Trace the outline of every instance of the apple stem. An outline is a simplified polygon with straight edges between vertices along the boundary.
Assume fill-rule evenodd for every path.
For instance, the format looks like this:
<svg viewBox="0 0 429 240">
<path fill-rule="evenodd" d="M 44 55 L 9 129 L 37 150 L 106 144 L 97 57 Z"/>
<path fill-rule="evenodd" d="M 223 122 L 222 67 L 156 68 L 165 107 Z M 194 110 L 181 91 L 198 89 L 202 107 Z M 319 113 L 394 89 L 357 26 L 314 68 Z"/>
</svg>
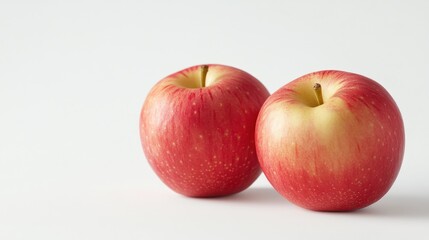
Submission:
<svg viewBox="0 0 429 240">
<path fill-rule="evenodd" d="M 201 79 L 202 87 L 205 87 L 206 85 L 206 76 L 208 71 L 208 67 L 207 65 L 204 65 L 200 66 Z"/>
<path fill-rule="evenodd" d="M 313 87 L 313 88 L 315 92 L 316 97 L 318 104 L 318 105 L 322 105 L 324 102 L 323 103 L 322 90 L 321 85 L 319 83 L 315 83 Z"/>
</svg>

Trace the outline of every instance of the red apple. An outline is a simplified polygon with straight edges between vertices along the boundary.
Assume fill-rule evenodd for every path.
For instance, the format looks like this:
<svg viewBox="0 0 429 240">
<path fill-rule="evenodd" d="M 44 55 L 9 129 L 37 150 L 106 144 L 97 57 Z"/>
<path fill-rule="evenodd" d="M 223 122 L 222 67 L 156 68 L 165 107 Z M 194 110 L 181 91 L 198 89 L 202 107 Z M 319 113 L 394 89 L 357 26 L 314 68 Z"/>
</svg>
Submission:
<svg viewBox="0 0 429 240">
<path fill-rule="evenodd" d="M 303 76 L 287 84 L 270 96 L 262 107 L 257 121 L 255 133 L 257 151 L 262 170 L 276 190 L 291 202 L 308 209 L 323 211 L 346 211 L 362 208 L 376 202 L 389 190 L 398 174 L 404 154 L 404 127 L 400 112 L 392 97 L 381 85 L 366 77 L 351 73 L 339 71 L 320 71 Z"/>
<path fill-rule="evenodd" d="M 168 187 L 181 194 L 193 197 L 212 197 L 226 195 L 240 192 L 252 184 L 261 173 L 255 149 L 254 134 L 256 119 L 260 109 L 269 94 L 265 87 L 255 78 L 246 72 L 232 67 L 220 65 L 204 65 L 191 67 L 173 74 L 158 82 L 149 93 L 142 108 L 140 119 L 140 133 L 143 149 L 147 159 L 155 172 Z"/>
</svg>

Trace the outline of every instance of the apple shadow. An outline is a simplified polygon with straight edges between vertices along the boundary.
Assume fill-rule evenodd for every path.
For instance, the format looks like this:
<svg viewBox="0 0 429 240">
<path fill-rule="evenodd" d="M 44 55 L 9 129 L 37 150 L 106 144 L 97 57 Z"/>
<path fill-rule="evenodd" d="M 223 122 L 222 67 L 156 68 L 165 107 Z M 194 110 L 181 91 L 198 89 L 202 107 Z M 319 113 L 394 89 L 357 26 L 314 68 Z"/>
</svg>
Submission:
<svg viewBox="0 0 429 240">
<path fill-rule="evenodd" d="M 239 193 L 223 197 L 216 199 L 216 201 L 227 201 L 232 203 L 259 204 L 264 204 L 284 206 L 290 205 L 288 201 L 284 198 L 272 188 L 266 187 L 251 187 Z"/>
<path fill-rule="evenodd" d="M 314 213 L 337 214 L 342 214 L 359 216 L 363 217 L 386 218 L 418 219 L 429 219 L 429 195 L 419 194 L 388 194 L 376 203 L 368 207 L 358 210 L 350 212 L 316 212 Z M 284 198 L 272 188 L 266 187 L 254 187 L 245 190 L 237 194 L 227 196 L 215 199 L 218 201 L 245 204 L 263 204 L 279 206 L 283 207 L 288 206 L 290 207 L 292 204 Z"/>
<path fill-rule="evenodd" d="M 360 215 L 378 217 L 398 218 L 421 219 L 429 219 L 429 195 L 422 195 L 424 194 L 416 195 L 400 195 L 397 194 L 393 195 L 387 195 L 382 199 L 373 205 L 355 212 L 356 214 Z"/>
<path fill-rule="evenodd" d="M 389 218 L 416 219 L 425 219 L 429 220 L 429 194 L 389 194 L 374 204 L 365 208 L 349 212 L 322 212 L 307 210 L 319 214 L 331 214 L 346 215 L 360 217 Z M 209 198 L 207 200 L 215 202 L 226 202 L 234 204 L 266 205 L 284 207 L 289 207 L 293 205 L 290 202 L 284 198 L 272 188 L 268 187 L 251 187 L 241 192 L 236 194 L 221 197 Z"/>
</svg>

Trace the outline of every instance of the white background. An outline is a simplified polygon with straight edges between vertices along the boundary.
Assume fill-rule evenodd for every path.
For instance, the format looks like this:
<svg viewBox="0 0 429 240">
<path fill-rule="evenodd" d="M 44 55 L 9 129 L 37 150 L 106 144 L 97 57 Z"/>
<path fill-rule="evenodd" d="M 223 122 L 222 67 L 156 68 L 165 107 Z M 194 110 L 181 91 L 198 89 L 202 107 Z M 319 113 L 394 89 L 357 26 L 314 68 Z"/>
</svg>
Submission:
<svg viewBox="0 0 429 240">
<path fill-rule="evenodd" d="M 416 238 L 427 233 L 429 226 L 429 155 L 427 138 L 429 134 L 428 94 L 429 88 L 429 1 L 236 1 L 219 0 L 215 1 L 46 1 L 0 1 L 0 239 L 8 240 L 19 239 L 149 239 L 395 239 Z M 176 194 L 163 185 L 149 167 L 140 145 L 138 126 L 140 108 L 150 88 L 160 79 L 183 68 L 202 63 L 220 63 L 234 66 L 249 72 L 263 82 L 271 93 L 293 79 L 309 72 L 326 69 L 336 69 L 356 72 L 378 81 L 392 94 L 402 112 L 406 129 L 406 150 L 401 172 L 390 192 L 376 204 L 359 211 L 348 213 L 319 213 L 301 209 L 281 198 L 270 186 L 263 175 L 247 190 L 237 195 L 216 199 L 189 199 Z"/>
</svg>

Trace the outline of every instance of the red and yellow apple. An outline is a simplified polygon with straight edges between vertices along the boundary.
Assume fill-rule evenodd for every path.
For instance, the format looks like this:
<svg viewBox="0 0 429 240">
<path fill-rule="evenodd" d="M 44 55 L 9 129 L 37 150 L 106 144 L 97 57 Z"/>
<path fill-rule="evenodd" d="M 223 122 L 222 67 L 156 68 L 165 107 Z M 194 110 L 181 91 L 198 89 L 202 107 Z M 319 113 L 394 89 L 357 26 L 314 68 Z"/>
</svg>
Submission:
<svg viewBox="0 0 429 240">
<path fill-rule="evenodd" d="M 255 124 L 260 108 L 269 95 L 267 89 L 255 78 L 249 74 L 236 68 L 222 65 L 202 65 L 188 68 L 173 74 L 158 82 L 149 93 L 141 110 L 140 123 L 140 136 L 144 152 L 148 161 L 155 172 L 165 184 L 178 193 L 193 197 L 213 197 L 236 193 L 245 189 L 255 181 L 261 172 L 257 158 L 254 139 Z"/>
<path fill-rule="evenodd" d="M 261 167 L 268 180 L 278 192 L 293 203 L 308 209 L 323 211 L 346 211 L 362 208 L 379 200 L 391 187 L 397 176 L 403 159 L 405 138 L 403 122 L 399 109 L 390 94 L 378 83 L 364 76 L 340 71 L 320 71 L 303 76 L 287 84 L 270 96 L 262 107 L 257 121 L 255 133 L 256 148 Z"/>
</svg>

